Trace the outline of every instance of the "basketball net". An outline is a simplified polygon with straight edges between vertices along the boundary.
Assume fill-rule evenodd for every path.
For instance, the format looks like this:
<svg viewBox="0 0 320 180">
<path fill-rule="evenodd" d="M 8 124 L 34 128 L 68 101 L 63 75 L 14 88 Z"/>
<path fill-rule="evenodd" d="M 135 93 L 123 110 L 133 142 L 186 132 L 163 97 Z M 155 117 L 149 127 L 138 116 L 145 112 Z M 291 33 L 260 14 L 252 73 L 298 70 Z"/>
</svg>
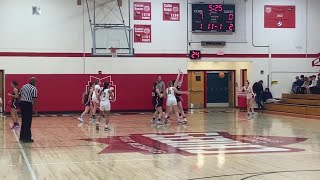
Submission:
<svg viewBox="0 0 320 180">
<path fill-rule="evenodd" d="M 111 48 L 113 47 L 109 48 L 111 53 L 112 57 L 117 57 L 117 48 Z"/>
</svg>

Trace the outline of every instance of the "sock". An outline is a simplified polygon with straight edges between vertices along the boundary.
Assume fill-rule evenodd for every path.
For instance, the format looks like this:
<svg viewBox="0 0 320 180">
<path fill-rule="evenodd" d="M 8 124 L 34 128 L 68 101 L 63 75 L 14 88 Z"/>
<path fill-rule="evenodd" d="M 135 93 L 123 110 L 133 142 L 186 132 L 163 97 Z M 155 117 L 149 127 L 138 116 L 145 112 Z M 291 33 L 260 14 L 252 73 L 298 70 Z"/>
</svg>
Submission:
<svg viewBox="0 0 320 180">
<path fill-rule="evenodd" d="M 105 128 L 108 128 L 108 125 L 106 123 Z"/>
<path fill-rule="evenodd" d="M 155 118 L 152 119 L 155 120 Z"/>
<path fill-rule="evenodd" d="M 180 112 L 179 115 L 180 116 L 182 116 Z"/>
<path fill-rule="evenodd" d="M 161 121 L 161 119 L 158 119 L 158 121 Z"/>
</svg>

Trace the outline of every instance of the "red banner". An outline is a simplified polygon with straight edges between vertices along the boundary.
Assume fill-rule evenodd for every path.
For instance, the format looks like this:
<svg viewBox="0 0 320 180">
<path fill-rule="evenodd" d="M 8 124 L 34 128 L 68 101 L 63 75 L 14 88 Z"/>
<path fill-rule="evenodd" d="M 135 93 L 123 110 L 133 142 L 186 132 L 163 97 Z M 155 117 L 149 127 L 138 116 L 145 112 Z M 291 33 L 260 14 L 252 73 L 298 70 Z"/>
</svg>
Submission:
<svg viewBox="0 0 320 180">
<path fill-rule="evenodd" d="M 134 42 L 137 43 L 151 43 L 151 25 L 134 25 Z"/>
<path fill-rule="evenodd" d="M 295 6 L 287 6 L 265 5 L 264 10 L 264 27 L 267 28 L 295 28 Z"/>
<path fill-rule="evenodd" d="M 151 2 L 134 2 L 134 20 L 151 20 Z"/>
<path fill-rule="evenodd" d="M 180 21 L 180 4 L 178 3 L 163 3 L 163 20 L 166 21 Z"/>
</svg>

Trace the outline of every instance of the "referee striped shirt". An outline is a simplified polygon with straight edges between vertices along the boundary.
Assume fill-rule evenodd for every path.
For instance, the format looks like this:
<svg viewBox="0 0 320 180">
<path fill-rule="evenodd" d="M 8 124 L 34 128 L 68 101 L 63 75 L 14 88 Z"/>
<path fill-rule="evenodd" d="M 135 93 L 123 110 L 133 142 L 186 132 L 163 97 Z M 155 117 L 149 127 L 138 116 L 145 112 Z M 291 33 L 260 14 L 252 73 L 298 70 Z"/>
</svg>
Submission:
<svg viewBox="0 0 320 180">
<path fill-rule="evenodd" d="M 19 100 L 32 103 L 32 99 L 35 98 L 37 98 L 37 91 L 36 87 L 30 84 L 24 84 L 26 85 L 22 86 L 21 91 L 20 89 L 21 99 Z"/>
</svg>

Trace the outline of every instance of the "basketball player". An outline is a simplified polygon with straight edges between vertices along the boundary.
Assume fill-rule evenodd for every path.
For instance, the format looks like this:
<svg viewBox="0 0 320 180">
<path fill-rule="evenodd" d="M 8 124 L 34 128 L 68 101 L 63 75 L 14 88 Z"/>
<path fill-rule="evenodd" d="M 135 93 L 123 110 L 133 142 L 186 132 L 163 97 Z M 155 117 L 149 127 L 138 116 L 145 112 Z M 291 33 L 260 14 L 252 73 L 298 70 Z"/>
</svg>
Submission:
<svg viewBox="0 0 320 180">
<path fill-rule="evenodd" d="M 246 93 L 247 105 L 247 115 L 250 116 L 248 115 L 253 115 L 254 113 L 253 102 L 254 96 L 252 88 L 250 85 L 249 81 L 248 80 L 245 82 L 245 86 L 241 89 L 241 91 Z"/>
<path fill-rule="evenodd" d="M 91 81 L 82 96 L 82 103 L 84 104 L 85 108 L 85 109 L 81 115 L 78 119 L 80 122 L 83 122 L 83 117 L 84 115 L 90 113 L 88 112 L 92 113 L 92 107 L 91 109 L 92 105 L 91 100 L 93 92 L 94 87 L 92 82 Z"/>
<path fill-rule="evenodd" d="M 180 91 L 175 88 L 173 83 L 174 82 L 170 81 L 168 83 L 168 88 L 166 90 L 167 104 L 166 102 L 167 108 L 167 113 L 165 119 L 165 124 L 167 123 L 168 119 L 168 117 L 172 111 L 173 110 L 177 118 L 178 122 L 178 124 L 182 124 L 183 123 L 182 119 L 180 119 L 178 106 L 177 105 L 177 100 L 175 94 L 188 94 L 188 92 Z"/>
<path fill-rule="evenodd" d="M 154 123 L 157 121 L 154 119 L 158 118 L 158 120 L 157 124 L 162 124 L 161 118 L 163 114 L 162 105 L 163 107 L 163 92 L 158 89 L 157 88 L 158 82 L 154 82 L 153 85 L 152 95 L 153 101 L 153 106 L 155 109 L 154 115 L 153 116 L 152 123 Z"/>
<path fill-rule="evenodd" d="M 96 124 L 96 130 L 99 130 L 100 122 L 100 121 L 102 117 L 105 121 L 105 125 L 104 129 L 105 131 L 109 131 L 111 130 L 108 126 L 109 121 L 110 117 L 110 113 L 111 105 L 110 100 L 114 99 L 114 95 L 110 87 L 108 82 L 104 82 L 104 84 L 103 88 L 100 93 L 100 115 Z"/>
<path fill-rule="evenodd" d="M 18 122 L 18 118 L 19 118 L 17 113 L 19 108 L 19 89 L 17 88 L 18 84 L 18 82 L 16 81 L 12 81 L 11 86 L 13 88 L 13 92 L 12 94 L 8 93 L 8 96 L 12 98 L 11 103 L 11 116 L 13 120 L 13 124 L 11 128 L 13 129 L 21 127 L 20 126 Z"/>
<path fill-rule="evenodd" d="M 97 120 L 96 119 L 96 112 L 100 102 L 100 93 L 101 89 L 100 84 L 101 84 L 100 80 L 96 80 L 92 95 L 92 101 L 93 105 L 92 116 L 93 121 Z"/>
<path fill-rule="evenodd" d="M 181 95 L 182 94 L 176 94 L 177 103 L 179 112 L 180 120 L 181 118 L 186 125 L 187 121 L 183 108 L 182 103 L 183 99 Z M 184 76 L 182 72 L 179 69 L 179 72 L 175 81 L 174 82 L 174 88 L 175 86 L 178 91 L 181 91 L 181 89 L 183 81 L 183 76 Z"/>
</svg>

